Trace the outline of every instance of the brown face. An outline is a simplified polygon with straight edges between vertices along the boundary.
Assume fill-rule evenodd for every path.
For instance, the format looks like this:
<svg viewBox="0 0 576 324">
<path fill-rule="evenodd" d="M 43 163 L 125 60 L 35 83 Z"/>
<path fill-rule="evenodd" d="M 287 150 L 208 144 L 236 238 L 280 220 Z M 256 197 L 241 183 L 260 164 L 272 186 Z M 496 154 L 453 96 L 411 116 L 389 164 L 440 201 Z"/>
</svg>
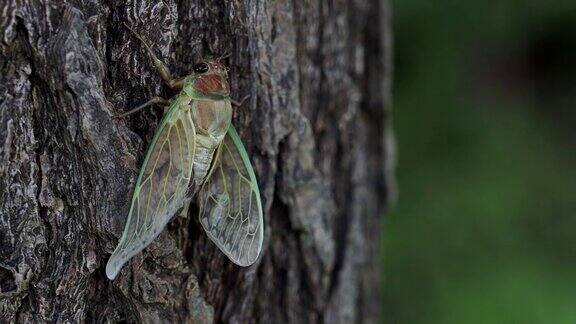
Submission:
<svg viewBox="0 0 576 324">
<path fill-rule="evenodd" d="M 196 77 L 193 87 L 197 90 L 205 94 L 215 94 L 228 96 L 230 92 L 229 86 L 227 80 L 227 71 L 223 64 L 213 60 L 208 60 L 197 64 L 192 68 Z"/>
</svg>

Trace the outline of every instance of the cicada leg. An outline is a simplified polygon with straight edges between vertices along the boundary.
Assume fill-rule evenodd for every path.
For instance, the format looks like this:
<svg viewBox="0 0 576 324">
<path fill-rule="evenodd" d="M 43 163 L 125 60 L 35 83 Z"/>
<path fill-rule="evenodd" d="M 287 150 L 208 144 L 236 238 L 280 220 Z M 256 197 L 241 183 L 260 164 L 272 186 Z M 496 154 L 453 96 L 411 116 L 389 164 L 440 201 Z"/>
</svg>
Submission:
<svg viewBox="0 0 576 324">
<path fill-rule="evenodd" d="M 251 95 L 247 95 L 244 97 L 239 101 L 238 101 L 231 99 L 230 101 L 233 106 L 238 107 L 242 105 L 250 96 Z"/>
<path fill-rule="evenodd" d="M 157 57 L 152 49 L 148 44 L 141 36 L 125 23 L 124 24 L 134 35 L 137 38 L 142 42 L 152 60 L 155 67 L 162 78 L 169 87 L 173 89 L 180 89 L 183 87 L 185 79 L 184 77 L 180 78 L 173 78 L 166 64 Z"/>
<path fill-rule="evenodd" d="M 134 108 L 127 112 L 119 115 L 114 116 L 117 118 L 121 118 L 130 115 L 139 111 L 149 106 L 156 104 L 165 107 L 169 105 L 169 100 L 156 96 L 151 99 L 145 103 L 135 108 Z"/>
</svg>

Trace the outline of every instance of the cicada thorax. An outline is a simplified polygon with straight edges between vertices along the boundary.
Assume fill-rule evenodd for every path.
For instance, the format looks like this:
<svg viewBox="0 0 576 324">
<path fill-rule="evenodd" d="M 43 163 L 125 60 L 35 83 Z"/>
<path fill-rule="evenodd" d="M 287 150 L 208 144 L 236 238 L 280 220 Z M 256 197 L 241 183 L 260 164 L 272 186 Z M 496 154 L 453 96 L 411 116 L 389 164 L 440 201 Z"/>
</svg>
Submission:
<svg viewBox="0 0 576 324">
<path fill-rule="evenodd" d="M 195 74 L 191 75 L 183 89 L 184 94 L 193 99 L 192 106 L 193 119 L 195 124 L 197 133 L 209 136 L 217 140 L 218 144 L 226 133 L 230 124 L 232 115 L 232 110 L 229 97 L 230 93 L 229 85 L 227 81 L 227 73 L 225 68 L 222 64 L 213 61 L 201 62 L 194 67 Z"/>
<path fill-rule="evenodd" d="M 210 74 L 208 75 L 202 75 L 196 78 L 193 85 L 195 89 L 203 93 L 214 94 L 229 95 L 230 91 L 228 83 L 226 80 L 224 75 L 220 74 Z"/>
</svg>

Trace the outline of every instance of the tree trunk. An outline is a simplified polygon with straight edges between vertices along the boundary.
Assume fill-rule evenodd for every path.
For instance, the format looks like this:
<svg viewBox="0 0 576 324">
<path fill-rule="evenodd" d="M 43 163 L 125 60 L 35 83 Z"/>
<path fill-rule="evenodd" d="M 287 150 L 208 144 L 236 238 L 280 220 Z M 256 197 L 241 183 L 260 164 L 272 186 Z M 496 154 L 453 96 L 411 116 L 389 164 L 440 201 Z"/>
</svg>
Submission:
<svg viewBox="0 0 576 324">
<path fill-rule="evenodd" d="M 390 81 L 389 12 L 385 0 L 322 1 L 142 1 L 20 1 L 10 0 L 0 3 L 0 249 L 0 320 L 12 322 L 267 322 L 377 322 L 381 305 L 378 297 L 380 221 L 392 194 L 392 139 L 388 106 Z M 150 42 L 159 57 L 168 63 L 174 75 L 185 75 L 201 57 L 231 55 L 227 58 L 233 99 L 251 95 L 234 113 L 233 122 L 246 145 L 259 180 L 264 207 L 265 235 L 262 255 L 253 267 L 241 268 L 231 263 L 207 238 L 192 211 L 188 218 L 175 217 L 155 242 L 128 263 L 114 282 L 105 278 L 104 267 L 123 230 L 135 181 L 146 150 L 163 112 L 152 108 L 123 119 L 113 118 L 156 95 L 167 97 L 175 94 L 162 83 L 142 45 L 122 23 L 129 25 Z"/>
</svg>

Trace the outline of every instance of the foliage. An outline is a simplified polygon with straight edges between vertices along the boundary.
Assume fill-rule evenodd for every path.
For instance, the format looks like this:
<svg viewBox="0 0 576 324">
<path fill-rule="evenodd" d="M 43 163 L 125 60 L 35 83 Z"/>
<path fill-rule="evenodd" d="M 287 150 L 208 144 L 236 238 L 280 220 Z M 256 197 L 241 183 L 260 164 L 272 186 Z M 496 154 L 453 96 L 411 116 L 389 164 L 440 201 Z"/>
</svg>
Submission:
<svg viewBox="0 0 576 324">
<path fill-rule="evenodd" d="M 572 233 L 576 227 L 576 167 L 575 97 L 576 91 L 576 11 L 569 1 L 551 3 L 543 0 L 517 1 L 453 1 L 399 0 L 394 2 L 396 62 L 394 119 L 399 151 L 398 171 L 399 200 L 395 210 L 386 219 L 384 246 L 384 289 L 385 321 L 392 323 L 576 323 L 576 276 L 576 236 Z"/>
</svg>

